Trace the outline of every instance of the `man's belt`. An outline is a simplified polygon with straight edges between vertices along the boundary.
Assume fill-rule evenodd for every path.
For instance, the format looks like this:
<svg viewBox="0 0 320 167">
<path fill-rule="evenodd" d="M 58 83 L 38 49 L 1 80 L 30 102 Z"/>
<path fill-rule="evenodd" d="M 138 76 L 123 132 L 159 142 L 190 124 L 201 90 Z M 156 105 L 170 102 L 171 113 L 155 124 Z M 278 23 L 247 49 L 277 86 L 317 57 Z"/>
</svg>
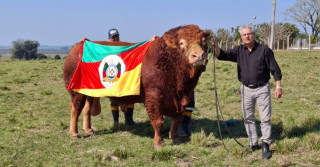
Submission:
<svg viewBox="0 0 320 167">
<path fill-rule="evenodd" d="M 264 84 L 248 84 L 250 85 L 244 84 L 244 85 L 249 88 L 252 89 L 253 89 L 266 85 L 266 83 L 262 83 Z"/>
</svg>

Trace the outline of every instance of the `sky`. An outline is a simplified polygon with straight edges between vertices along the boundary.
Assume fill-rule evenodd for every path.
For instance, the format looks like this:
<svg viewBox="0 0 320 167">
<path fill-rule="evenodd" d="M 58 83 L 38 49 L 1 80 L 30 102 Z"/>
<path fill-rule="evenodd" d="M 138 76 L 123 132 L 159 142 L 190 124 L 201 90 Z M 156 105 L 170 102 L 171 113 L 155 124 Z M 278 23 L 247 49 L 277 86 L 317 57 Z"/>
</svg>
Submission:
<svg viewBox="0 0 320 167">
<path fill-rule="evenodd" d="M 120 40 L 128 42 L 138 42 L 146 40 L 150 40 L 153 35 L 161 36 L 167 31 L 173 28 L 184 25 L 193 24 L 197 25 L 202 29 L 210 29 L 214 31 L 220 28 L 230 29 L 239 26 L 253 22 L 253 24 L 270 23 L 272 16 L 272 0 L 0 0 L 0 46 L 12 46 L 12 42 L 19 39 L 28 40 L 35 40 L 39 42 L 41 46 L 47 45 L 54 46 L 71 46 L 85 37 L 91 40 L 107 40 L 107 33 L 110 28 L 117 28 L 120 34 Z M 289 22 L 294 24 L 284 15 L 284 11 L 295 4 L 297 0 L 277 0 L 275 22 Z M 255 15 L 257 19 L 253 19 Z"/>
</svg>

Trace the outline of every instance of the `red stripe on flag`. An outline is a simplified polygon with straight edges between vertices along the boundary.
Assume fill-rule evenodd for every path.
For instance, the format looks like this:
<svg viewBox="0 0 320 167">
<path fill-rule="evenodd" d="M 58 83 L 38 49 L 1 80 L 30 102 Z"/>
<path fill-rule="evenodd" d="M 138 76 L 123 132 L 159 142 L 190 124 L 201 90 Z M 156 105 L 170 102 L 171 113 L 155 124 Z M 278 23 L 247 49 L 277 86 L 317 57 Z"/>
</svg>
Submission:
<svg viewBox="0 0 320 167">
<path fill-rule="evenodd" d="M 132 50 L 127 51 L 122 53 L 118 55 L 123 60 L 125 65 L 126 65 L 126 71 L 130 71 L 136 68 L 136 66 L 143 62 L 142 61 L 147 50 L 148 50 L 149 46 L 151 43 L 151 41 L 148 42 Z"/>
<path fill-rule="evenodd" d="M 105 88 L 101 83 L 98 69 L 101 62 L 89 63 L 84 63 L 82 62 L 78 65 L 77 70 L 76 70 L 72 80 L 71 81 L 68 89 L 70 90 L 73 89 L 96 89 Z M 73 79 L 76 78 L 76 80 Z"/>
</svg>

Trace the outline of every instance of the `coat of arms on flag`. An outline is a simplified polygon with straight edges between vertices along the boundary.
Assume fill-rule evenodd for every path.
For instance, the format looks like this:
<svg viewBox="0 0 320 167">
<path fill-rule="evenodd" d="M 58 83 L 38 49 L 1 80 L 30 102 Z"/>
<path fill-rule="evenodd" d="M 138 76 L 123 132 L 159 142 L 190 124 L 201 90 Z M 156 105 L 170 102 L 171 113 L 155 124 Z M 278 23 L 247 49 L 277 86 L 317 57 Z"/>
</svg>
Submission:
<svg viewBox="0 0 320 167">
<path fill-rule="evenodd" d="M 81 47 L 78 65 L 70 83 L 68 89 L 90 96 L 96 97 L 113 96 L 118 97 L 132 95 L 140 95 L 140 86 L 141 66 L 143 58 L 151 42 L 147 41 L 142 42 L 129 46 L 113 46 L 97 44 L 86 40 Z"/>
<path fill-rule="evenodd" d="M 122 59 L 116 55 L 112 55 L 105 57 L 102 61 L 99 67 L 99 75 L 102 83 L 105 88 L 111 88 L 113 84 L 114 84 L 120 79 L 121 75 L 122 74 L 123 74 L 126 68 L 124 63 Z"/>
</svg>

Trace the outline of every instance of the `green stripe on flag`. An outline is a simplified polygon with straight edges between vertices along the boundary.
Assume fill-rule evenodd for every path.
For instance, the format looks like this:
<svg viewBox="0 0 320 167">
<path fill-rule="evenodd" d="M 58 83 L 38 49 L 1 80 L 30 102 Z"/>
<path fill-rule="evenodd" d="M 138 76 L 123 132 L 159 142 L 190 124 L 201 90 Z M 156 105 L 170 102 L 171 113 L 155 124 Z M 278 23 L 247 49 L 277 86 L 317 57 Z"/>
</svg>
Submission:
<svg viewBox="0 0 320 167">
<path fill-rule="evenodd" d="M 113 46 L 97 44 L 89 41 L 85 41 L 84 45 L 83 50 L 82 62 L 98 62 L 104 60 L 102 59 L 109 55 L 117 55 L 121 53 L 135 48 L 149 41 L 145 41 L 129 46 Z"/>
</svg>

